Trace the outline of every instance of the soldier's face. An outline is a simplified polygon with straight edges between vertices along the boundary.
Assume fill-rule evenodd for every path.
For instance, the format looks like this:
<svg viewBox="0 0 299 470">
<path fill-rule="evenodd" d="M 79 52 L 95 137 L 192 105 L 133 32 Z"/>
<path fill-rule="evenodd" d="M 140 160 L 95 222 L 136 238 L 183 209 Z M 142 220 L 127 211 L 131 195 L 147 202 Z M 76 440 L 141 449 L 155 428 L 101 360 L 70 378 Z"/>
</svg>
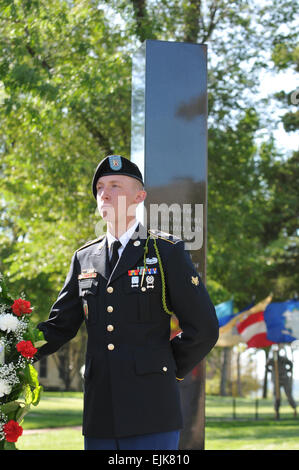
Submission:
<svg viewBox="0 0 299 470">
<path fill-rule="evenodd" d="M 97 182 L 97 203 L 100 214 L 103 218 L 103 219 L 112 223 L 116 223 L 122 220 L 129 220 L 135 217 L 137 205 L 145 199 L 146 193 L 136 179 L 123 175 L 107 175 L 99 178 Z"/>
</svg>

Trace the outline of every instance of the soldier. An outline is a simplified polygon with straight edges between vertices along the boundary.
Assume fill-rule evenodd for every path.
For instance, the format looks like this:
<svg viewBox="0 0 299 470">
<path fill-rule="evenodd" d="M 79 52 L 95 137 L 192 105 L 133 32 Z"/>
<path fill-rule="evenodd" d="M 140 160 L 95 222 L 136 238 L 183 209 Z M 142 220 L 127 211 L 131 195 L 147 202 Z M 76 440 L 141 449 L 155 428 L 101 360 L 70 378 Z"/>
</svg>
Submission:
<svg viewBox="0 0 299 470">
<path fill-rule="evenodd" d="M 294 417 L 298 416 L 297 415 L 296 410 L 296 403 L 292 395 L 292 377 L 293 363 L 284 355 L 285 351 L 281 349 L 280 353 L 275 351 L 274 353 L 274 357 L 267 361 L 266 367 L 268 372 L 271 372 L 274 389 L 274 406 L 276 414 L 277 419 L 279 419 L 279 410 L 281 401 L 280 398 L 280 387 L 284 388 L 289 404 L 293 408 L 294 412 Z"/>
<path fill-rule="evenodd" d="M 92 190 L 101 215 L 107 223 L 107 233 L 77 250 L 73 256 L 70 269 L 63 287 L 51 310 L 48 320 L 39 324 L 47 342 L 38 352 L 38 357 L 55 352 L 65 343 L 75 336 L 82 322 L 85 321 L 88 334 L 85 370 L 83 432 L 85 439 L 85 449 L 177 449 L 182 421 L 178 384 L 212 349 L 218 338 L 218 323 L 213 304 L 180 239 L 164 233 L 148 230 L 136 220 L 136 208 L 146 197 L 141 174 L 137 166 L 124 157 L 114 155 L 105 158 L 98 166 L 93 177 Z M 177 316 L 182 332 L 170 340 L 170 322 L 172 311 Z"/>
</svg>

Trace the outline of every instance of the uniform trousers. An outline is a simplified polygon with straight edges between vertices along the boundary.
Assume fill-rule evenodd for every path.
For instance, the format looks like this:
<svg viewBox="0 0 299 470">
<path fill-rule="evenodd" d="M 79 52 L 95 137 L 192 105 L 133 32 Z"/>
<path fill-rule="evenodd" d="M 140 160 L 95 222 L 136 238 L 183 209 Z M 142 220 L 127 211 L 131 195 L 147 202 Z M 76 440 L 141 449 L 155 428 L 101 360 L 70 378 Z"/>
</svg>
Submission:
<svg viewBox="0 0 299 470">
<path fill-rule="evenodd" d="M 154 433 L 128 437 L 108 439 L 85 437 L 84 440 L 84 444 L 85 450 L 178 450 L 180 431 L 172 431 L 170 432 Z"/>
</svg>

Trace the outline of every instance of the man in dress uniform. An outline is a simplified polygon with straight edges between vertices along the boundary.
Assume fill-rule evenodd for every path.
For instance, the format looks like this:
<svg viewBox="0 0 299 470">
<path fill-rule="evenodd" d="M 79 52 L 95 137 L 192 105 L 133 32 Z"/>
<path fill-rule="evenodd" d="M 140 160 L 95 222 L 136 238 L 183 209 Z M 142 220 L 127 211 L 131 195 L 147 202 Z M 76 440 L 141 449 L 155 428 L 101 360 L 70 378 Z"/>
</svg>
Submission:
<svg viewBox="0 0 299 470">
<path fill-rule="evenodd" d="M 85 322 L 88 334 L 85 371 L 83 431 L 86 449 L 125 450 L 147 449 L 156 450 L 177 449 L 182 420 L 178 383 L 208 354 L 218 340 L 218 323 L 213 304 L 180 239 L 161 232 L 148 230 L 136 220 L 136 208 L 146 197 L 141 173 L 136 165 L 122 156 L 112 155 L 101 161 L 94 174 L 92 188 L 101 215 L 107 223 L 107 233 L 78 249 L 73 256 L 69 272 L 57 300 L 52 307 L 48 321 L 38 324 L 48 342 L 38 351 L 38 357 L 55 352 L 65 343 L 75 336 L 81 324 Z M 181 330 L 180 334 L 170 340 L 170 321 L 172 312 L 178 318 Z"/>
</svg>

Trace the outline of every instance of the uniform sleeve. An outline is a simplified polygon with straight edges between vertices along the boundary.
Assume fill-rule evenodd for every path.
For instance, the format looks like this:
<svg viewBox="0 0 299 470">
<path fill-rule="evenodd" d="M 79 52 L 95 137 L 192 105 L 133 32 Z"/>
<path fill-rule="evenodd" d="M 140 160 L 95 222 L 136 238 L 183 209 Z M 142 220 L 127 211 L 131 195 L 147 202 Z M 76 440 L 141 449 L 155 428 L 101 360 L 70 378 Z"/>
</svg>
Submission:
<svg viewBox="0 0 299 470">
<path fill-rule="evenodd" d="M 63 287 L 56 301 L 52 306 L 48 320 L 38 324 L 38 328 L 43 332 L 47 343 L 39 349 L 35 359 L 39 360 L 42 356 L 51 354 L 55 352 L 64 344 L 74 337 L 77 333 L 81 325 L 83 320 L 82 305 L 78 293 L 78 261 L 75 253 L 72 259 L 71 265 Z"/>
<path fill-rule="evenodd" d="M 208 293 L 195 268 L 192 262 L 189 254 L 184 247 L 184 243 L 181 241 L 172 246 L 172 252 L 165 261 L 165 270 L 167 290 L 173 310 L 178 319 L 182 331 L 170 341 L 177 367 L 177 378 L 183 378 L 189 372 L 206 356 L 216 343 L 219 335 L 219 328 L 218 321 L 215 310 Z"/>
</svg>

